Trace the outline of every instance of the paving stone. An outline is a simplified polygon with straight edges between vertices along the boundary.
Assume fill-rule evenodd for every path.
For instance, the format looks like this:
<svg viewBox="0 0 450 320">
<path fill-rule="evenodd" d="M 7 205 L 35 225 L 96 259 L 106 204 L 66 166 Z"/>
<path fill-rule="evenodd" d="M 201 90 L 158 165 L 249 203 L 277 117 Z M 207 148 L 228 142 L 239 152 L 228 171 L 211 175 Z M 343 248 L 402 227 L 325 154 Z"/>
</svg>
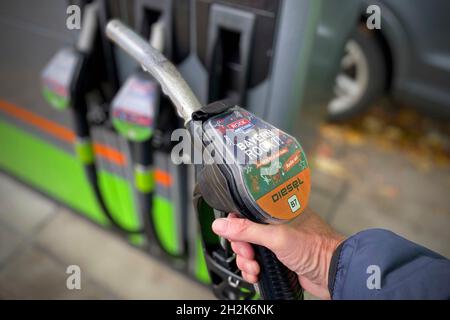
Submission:
<svg viewBox="0 0 450 320">
<path fill-rule="evenodd" d="M 174 271 L 137 249 L 133 248 L 121 239 L 67 212 L 63 212 L 55 217 L 40 233 L 36 239 L 39 244 L 54 255 L 71 264 L 79 265 L 81 269 L 88 273 L 99 283 L 113 292 L 116 296 L 127 299 L 209 299 L 214 297 L 208 289 L 188 279 L 181 274 Z"/>
<path fill-rule="evenodd" d="M 328 222 L 331 213 L 331 209 L 334 207 L 333 202 L 334 196 L 335 195 L 331 196 L 329 194 L 313 190 L 310 194 L 310 198 L 308 207 L 310 208 Z"/>
<path fill-rule="evenodd" d="M 23 234 L 29 234 L 33 228 L 44 222 L 49 217 L 56 212 L 56 204 L 50 201 L 41 195 L 22 185 L 4 174 L 0 174 L 0 223 L 5 223 L 17 230 Z"/>
<path fill-rule="evenodd" d="M 327 193 L 331 197 L 339 193 L 345 184 L 345 180 L 341 178 L 332 176 L 332 175 L 325 173 L 320 170 L 316 170 L 312 169 L 311 172 L 311 187 L 314 192 L 319 191 L 317 192 Z"/>
<path fill-rule="evenodd" d="M 7 261 L 7 259 L 11 257 L 15 250 L 17 250 L 20 245 L 21 241 L 23 241 L 24 236 L 20 234 L 14 230 L 3 224 L 0 224 L 0 270 Z"/>
<path fill-rule="evenodd" d="M 389 205 L 378 199 L 368 199 L 353 191 L 341 205 L 331 222 L 334 227 L 345 234 L 350 235 L 365 229 L 372 228 L 383 228 L 388 229 L 412 241 L 419 243 L 450 258 L 450 234 L 447 229 L 450 225 L 450 216 L 445 212 L 435 211 L 417 203 L 405 203 L 399 202 L 398 208 L 392 203 Z"/>
<path fill-rule="evenodd" d="M 67 278 L 66 269 L 64 265 L 57 262 L 36 247 L 29 247 L 0 271 L 0 299 L 96 299 L 115 298 L 115 296 L 81 274 L 81 290 L 69 290 L 66 285 Z"/>
</svg>

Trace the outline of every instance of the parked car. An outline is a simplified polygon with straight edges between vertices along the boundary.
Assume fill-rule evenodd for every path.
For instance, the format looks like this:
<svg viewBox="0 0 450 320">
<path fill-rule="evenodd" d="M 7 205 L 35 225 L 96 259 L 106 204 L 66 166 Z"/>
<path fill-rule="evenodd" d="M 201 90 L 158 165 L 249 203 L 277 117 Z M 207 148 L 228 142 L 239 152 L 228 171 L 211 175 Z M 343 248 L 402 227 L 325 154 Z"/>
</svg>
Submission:
<svg viewBox="0 0 450 320">
<path fill-rule="evenodd" d="M 329 119 L 334 120 L 344 120 L 362 112 L 367 109 L 380 95 L 387 94 L 436 116 L 450 117 L 450 43 L 449 39 L 450 25 L 450 0 L 398 0 L 394 1 L 382 0 L 362 0 L 361 5 L 361 17 L 347 43 L 341 65 L 341 69 L 336 79 L 335 86 L 335 95 L 328 105 Z M 366 9 L 370 5 L 378 5 L 381 10 L 381 29 L 369 30 L 366 25 L 367 17 Z"/>
</svg>

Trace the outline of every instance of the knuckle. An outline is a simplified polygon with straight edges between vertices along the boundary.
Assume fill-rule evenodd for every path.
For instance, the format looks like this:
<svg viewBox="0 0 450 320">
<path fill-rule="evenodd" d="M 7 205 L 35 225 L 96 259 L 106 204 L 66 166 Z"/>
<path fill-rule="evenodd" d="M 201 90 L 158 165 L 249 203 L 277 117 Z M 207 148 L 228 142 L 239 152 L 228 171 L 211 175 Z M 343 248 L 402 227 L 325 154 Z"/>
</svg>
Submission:
<svg viewBox="0 0 450 320">
<path fill-rule="evenodd" d="M 244 232 L 248 229 L 249 223 L 250 222 L 245 219 L 232 219 L 234 220 L 232 224 L 230 225 L 230 229 L 229 231 L 231 235 L 238 235 L 243 232 Z"/>
<path fill-rule="evenodd" d="M 242 271 L 242 276 L 244 279 L 246 281 L 250 283 L 252 283 L 252 279 L 253 280 L 247 273 L 243 272 Z"/>
<path fill-rule="evenodd" d="M 252 260 L 248 260 L 239 256 L 238 255 L 236 262 L 237 265 L 240 270 L 248 274 L 249 275 L 255 275 L 259 274 L 260 270 L 259 264 L 256 261 Z"/>
<path fill-rule="evenodd" d="M 231 248 L 233 252 L 237 255 L 239 255 L 239 247 L 238 243 L 237 243 L 233 241 L 231 241 Z"/>
<path fill-rule="evenodd" d="M 231 245 L 231 247 L 233 251 L 236 255 L 244 256 L 245 258 L 245 249 L 243 247 L 242 243 L 234 242 L 232 242 Z"/>
<path fill-rule="evenodd" d="M 279 250 L 285 248 L 291 241 L 292 243 L 291 234 L 286 226 L 275 226 L 276 230 L 273 234 L 272 241 L 272 245 L 275 250 Z"/>
<path fill-rule="evenodd" d="M 243 262 L 241 257 L 239 256 L 237 256 L 236 259 L 236 264 L 237 266 L 240 270 L 245 272 L 246 270 L 244 262 Z"/>
<path fill-rule="evenodd" d="M 254 255 L 251 247 L 248 243 L 244 242 L 232 242 L 231 245 L 231 247 L 234 253 L 247 259 L 253 259 Z"/>
<path fill-rule="evenodd" d="M 255 275 L 258 275 L 260 272 L 260 268 L 259 264 L 255 261 L 252 261 L 251 264 L 251 273 Z"/>
<path fill-rule="evenodd" d="M 243 276 L 246 281 L 253 284 L 256 283 L 257 283 L 258 279 L 257 276 L 251 274 L 245 273 L 243 273 Z"/>
</svg>

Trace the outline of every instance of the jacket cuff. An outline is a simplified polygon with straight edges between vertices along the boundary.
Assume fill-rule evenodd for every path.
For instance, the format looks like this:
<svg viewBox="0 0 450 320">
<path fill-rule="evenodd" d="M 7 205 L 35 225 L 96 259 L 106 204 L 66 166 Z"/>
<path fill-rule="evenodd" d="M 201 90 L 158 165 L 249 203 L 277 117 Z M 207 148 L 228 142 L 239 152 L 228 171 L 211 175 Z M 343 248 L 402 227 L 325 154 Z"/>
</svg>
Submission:
<svg viewBox="0 0 450 320">
<path fill-rule="evenodd" d="M 347 240 L 344 240 L 335 250 L 332 256 L 330 263 L 328 275 L 328 288 L 330 295 L 331 299 L 333 297 L 333 293 L 338 266 L 342 249 L 344 245 Z"/>
</svg>

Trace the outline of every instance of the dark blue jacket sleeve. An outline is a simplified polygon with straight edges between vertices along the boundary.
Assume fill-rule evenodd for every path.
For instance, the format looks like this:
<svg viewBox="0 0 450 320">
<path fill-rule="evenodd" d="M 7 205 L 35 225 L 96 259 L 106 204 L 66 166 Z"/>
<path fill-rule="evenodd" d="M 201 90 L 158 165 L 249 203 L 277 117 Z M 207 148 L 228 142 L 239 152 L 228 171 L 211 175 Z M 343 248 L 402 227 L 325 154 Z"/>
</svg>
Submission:
<svg viewBox="0 0 450 320">
<path fill-rule="evenodd" d="M 428 249 L 407 240 L 389 231 L 380 229 L 370 229 L 356 234 L 347 239 L 336 249 L 331 262 L 329 274 L 329 288 L 332 299 L 450 299 L 450 260 Z"/>
</svg>

